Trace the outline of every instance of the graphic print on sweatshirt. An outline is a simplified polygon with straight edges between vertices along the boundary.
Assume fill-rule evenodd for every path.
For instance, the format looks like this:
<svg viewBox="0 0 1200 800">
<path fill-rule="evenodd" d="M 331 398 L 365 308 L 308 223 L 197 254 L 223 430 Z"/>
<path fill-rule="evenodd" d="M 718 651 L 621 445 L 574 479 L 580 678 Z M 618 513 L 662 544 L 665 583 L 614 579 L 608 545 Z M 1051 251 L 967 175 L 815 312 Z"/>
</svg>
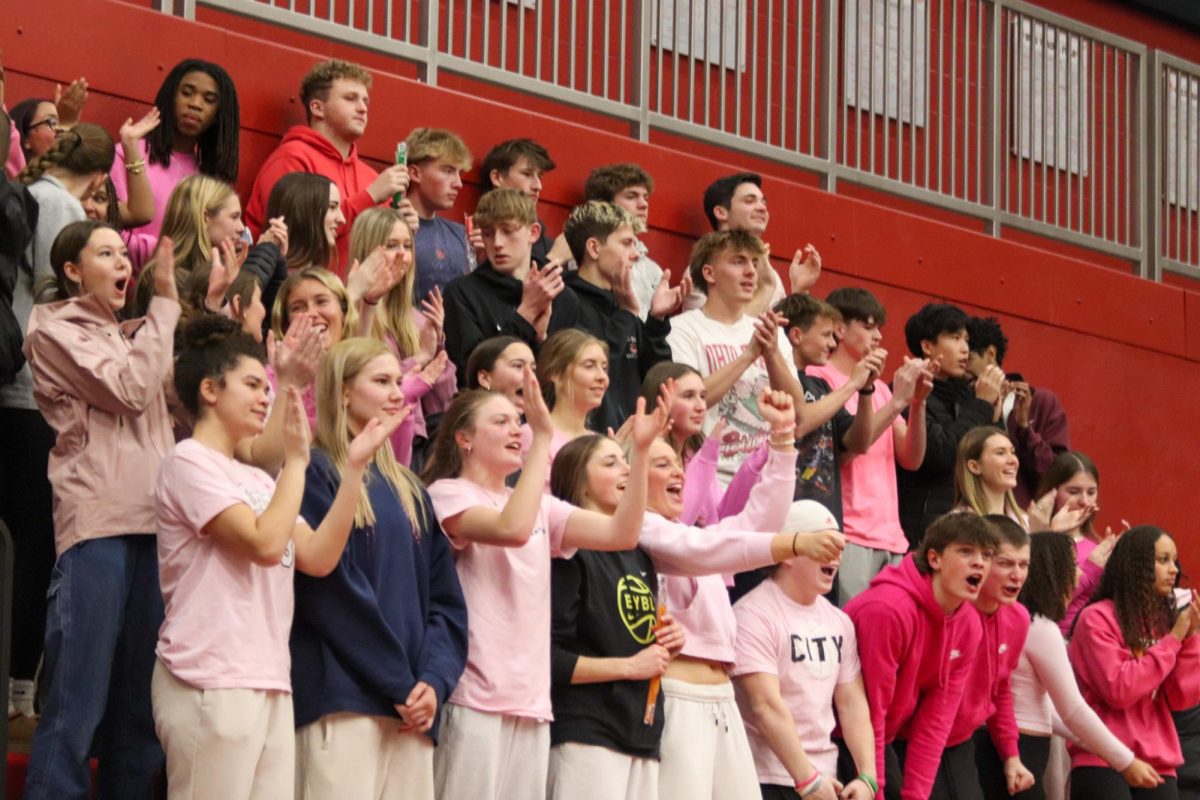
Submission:
<svg viewBox="0 0 1200 800">
<path fill-rule="evenodd" d="M 826 679 L 836 676 L 840 669 L 843 657 L 844 632 L 827 629 L 814 629 L 810 628 L 800 632 L 791 632 L 789 639 L 791 664 L 797 669 L 801 669 L 814 679 Z"/>
<path fill-rule="evenodd" d="M 759 395 L 769 387 L 769 379 L 763 359 L 759 357 L 738 379 L 717 403 L 718 415 L 727 422 L 720 446 L 720 457 L 722 461 L 731 461 L 738 463 L 757 448 L 766 440 L 769 430 L 758 408 L 757 402 Z M 705 353 L 708 375 L 714 373 L 738 358 L 746 345 L 705 344 Z"/>
<path fill-rule="evenodd" d="M 616 586 L 616 598 L 619 614 L 626 628 L 635 641 L 643 645 L 649 645 L 655 641 L 654 629 L 657 622 L 657 605 L 654 593 L 644 579 L 645 573 L 640 577 L 630 574 L 621 577 Z"/>
</svg>

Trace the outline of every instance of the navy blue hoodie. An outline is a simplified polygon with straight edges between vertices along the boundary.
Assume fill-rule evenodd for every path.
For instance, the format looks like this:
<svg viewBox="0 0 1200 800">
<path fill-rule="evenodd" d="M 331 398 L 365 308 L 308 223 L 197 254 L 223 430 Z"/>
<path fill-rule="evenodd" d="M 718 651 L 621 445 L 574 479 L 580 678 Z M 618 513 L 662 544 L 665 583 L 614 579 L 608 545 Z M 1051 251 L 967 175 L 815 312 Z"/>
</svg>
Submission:
<svg viewBox="0 0 1200 800">
<path fill-rule="evenodd" d="M 453 691 L 465 667 L 467 647 L 467 612 L 448 540 L 441 529 L 427 494 L 422 489 L 417 516 L 424 521 L 417 537 L 390 483 L 372 465 L 365 479 L 377 523 L 372 528 L 354 528 L 336 569 L 324 579 L 297 573 L 295 617 L 291 634 L 292 674 L 296 727 L 301 727 L 333 712 L 399 717 L 393 706 L 404 703 L 417 681 L 424 681 L 436 691 L 439 710 Z M 315 529 L 332 504 L 341 480 L 327 455 L 314 448 L 307 472 L 301 514 Z M 429 734 L 436 739 L 437 723 Z"/>
</svg>

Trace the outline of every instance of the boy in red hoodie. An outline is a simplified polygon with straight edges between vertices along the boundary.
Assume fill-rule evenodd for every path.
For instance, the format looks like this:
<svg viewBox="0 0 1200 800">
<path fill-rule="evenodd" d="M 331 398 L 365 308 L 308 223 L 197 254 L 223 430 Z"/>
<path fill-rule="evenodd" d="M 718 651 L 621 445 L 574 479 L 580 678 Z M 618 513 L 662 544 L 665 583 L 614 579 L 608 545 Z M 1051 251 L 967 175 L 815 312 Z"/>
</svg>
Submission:
<svg viewBox="0 0 1200 800">
<path fill-rule="evenodd" d="M 268 156 L 256 177 L 245 211 L 245 220 L 256 239 L 265 227 L 265 213 L 270 192 L 278 180 L 289 173 L 304 172 L 324 175 L 336 184 L 342 198 L 341 208 L 346 220 L 337 237 L 338 269 L 343 275 L 348 268 L 349 234 L 355 218 L 362 212 L 406 190 L 409 178 L 406 166 L 394 165 L 378 173 L 360 159 L 356 143 L 365 133 L 372 75 L 355 63 L 332 59 L 314 66 L 302 80 L 300 94 L 308 124 L 292 126 L 285 135 L 279 147 Z"/>
<path fill-rule="evenodd" d="M 1019 732 L 1014 714 L 1011 677 L 1023 650 L 1030 625 L 1030 613 L 1016 601 L 1028 575 L 1030 559 L 1030 536 L 1018 523 L 1003 515 L 988 515 L 984 519 L 993 526 L 1000 542 L 987 577 L 974 604 L 982 622 L 983 642 L 967 681 L 961 704 L 951 729 L 932 796 L 944 800 L 972 800 L 976 798 L 1005 798 L 1033 787 L 1035 777 L 1022 763 L 1018 749 Z"/>
<path fill-rule="evenodd" d="M 931 523 L 918 550 L 905 558 L 900 565 L 886 568 L 844 609 L 856 626 L 861 664 L 875 735 L 877 773 L 889 799 L 927 800 L 982 637 L 979 615 L 972 606 L 986 578 L 998 540 L 991 526 L 977 515 L 951 512 Z"/>
</svg>

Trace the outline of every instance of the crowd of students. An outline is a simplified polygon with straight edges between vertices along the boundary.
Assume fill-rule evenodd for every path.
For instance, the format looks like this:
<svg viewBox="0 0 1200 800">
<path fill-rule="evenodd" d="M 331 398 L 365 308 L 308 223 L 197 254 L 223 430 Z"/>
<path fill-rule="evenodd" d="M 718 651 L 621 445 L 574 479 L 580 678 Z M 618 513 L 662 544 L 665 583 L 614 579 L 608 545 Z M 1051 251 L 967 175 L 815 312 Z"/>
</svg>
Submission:
<svg viewBox="0 0 1200 800">
<path fill-rule="evenodd" d="M 151 112 L 111 133 L 84 120 L 87 82 L 14 106 L 8 145 L 1 288 L 0 514 L 17 544 L 10 715 L 38 715 L 24 797 L 88 798 L 94 754 L 100 798 L 169 798 L 773 799 L 1193 798 L 1200 674 L 1200 609 L 1181 584 L 1175 538 L 1151 524 L 1097 531 L 1099 469 L 1070 445 L 1066 414 L 1054 393 L 1003 369 L 1008 343 L 999 324 L 941 302 L 924 306 L 903 325 L 908 356 L 885 382 L 884 307 L 866 288 L 841 288 L 818 300 L 821 255 L 807 244 L 781 276 L 769 262 L 768 207 L 759 176 L 741 172 L 714 181 L 702 199 L 713 230 L 700 237 L 678 283 L 642 243 L 655 181 L 636 163 L 597 166 L 557 238 L 536 210 L 550 153 L 529 138 L 500 142 L 480 162 L 489 189 L 463 223 L 448 218 L 474 156 L 452 131 L 413 129 L 398 164 L 376 173 L 355 149 L 367 126 L 371 75 L 337 59 L 316 64 L 300 84 L 306 117 L 262 164 L 245 208 L 231 185 L 239 172 L 237 89 L 222 66 L 186 59 L 166 75 Z"/>
</svg>

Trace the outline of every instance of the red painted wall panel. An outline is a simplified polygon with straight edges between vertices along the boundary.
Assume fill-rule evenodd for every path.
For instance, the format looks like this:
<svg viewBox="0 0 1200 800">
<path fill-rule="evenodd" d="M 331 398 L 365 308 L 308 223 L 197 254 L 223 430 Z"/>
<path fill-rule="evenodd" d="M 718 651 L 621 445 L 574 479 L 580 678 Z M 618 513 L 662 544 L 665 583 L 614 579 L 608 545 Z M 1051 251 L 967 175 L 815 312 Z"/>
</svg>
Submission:
<svg viewBox="0 0 1200 800">
<path fill-rule="evenodd" d="M 637 160 L 659 179 L 647 241 L 659 262 L 678 272 L 705 223 L 698 203 L 702 187 L 737 163 L 763 170 L 773 215 L 770 238 L 781 269 L 789 252 L 810 240 L 822 250 L 827 268 L 819 292 L 852 283 L 876 290 L 891 312 L 885 340 L 893 366 L 901 360 L 903 320 L 924 301 L 943 297 L 975 311 L 1001 315 L 1011 342 L 1010 366 L 1060 393 L 1070 413 L 1076 446 L 1092 454 L 1105 471 L 1102 522 L 1154 520 L 1194 541 L 1189 502 L 1195 470 L 1190 468 L 1200 422 L 1193 410 L 1200 392 L 1200 296 L 1175 285 L 1152 284 L 1123 273 L 1075 248 L 1053 247 L 1034 236 L 1022 242 L 992 239 L 953 215 L 925 214 L 922 206 L 863 191 L 856 197 L 821 193 L 810 176 L 777 164 L 655 133 L 652 144 L 634 142 L 604 125 L 572 124 L 576 111 L 539 115 L 527 109 L 556 110 L 548 101 L 495 104 L 480 84 L 456 83 L 462 91 L 433 88 L 396 75 L 398 64 L 390 72 L 376 71 L 370 132 L 361 145 L 366 156 L 387 160 L 395 141 L 415 125 L 448 126 L 460 131 L 478 157 L 500 136 L 533 135 L 547 144 L 561 166 L 549 176 L 540 213 L 557 230 L 591 166 L 617 160 Z M 188 23 L 113 0 L 83 0 L 69 4 L 73 25 L 59 25 L 68 5 L 64 0 L 36 4 L 0 0 L 0 40 L 9 70 L 9 101 L 51 90 L 54 82 L 85 74 L 94 88 L 87 116 L 112 129 L 150 103 L 164 70 L 185 54 L 202 55 L 227 65 L 239 86 L 245 123 L 239 190 L 246 193 L 258 165 L 285 128 L 303 118 L 294 96 L 300 75 L 318 57 L 352 50 L 227 15 L 203 15 L 222 27 Z M 137 53 L 116 52 L 97 31 L 137 31 Z M 382 56 L 354 56 L 379 70 L 396 63 Z M 455 213 L 470 209 L 479 193 L 470 186 Z M 1195 571 L 1200 559 L 1185 545 L 1185 562 Z M 1155 35 L 1178 45 L 1178 33 L 1156 29 Z"/>
</svg>

